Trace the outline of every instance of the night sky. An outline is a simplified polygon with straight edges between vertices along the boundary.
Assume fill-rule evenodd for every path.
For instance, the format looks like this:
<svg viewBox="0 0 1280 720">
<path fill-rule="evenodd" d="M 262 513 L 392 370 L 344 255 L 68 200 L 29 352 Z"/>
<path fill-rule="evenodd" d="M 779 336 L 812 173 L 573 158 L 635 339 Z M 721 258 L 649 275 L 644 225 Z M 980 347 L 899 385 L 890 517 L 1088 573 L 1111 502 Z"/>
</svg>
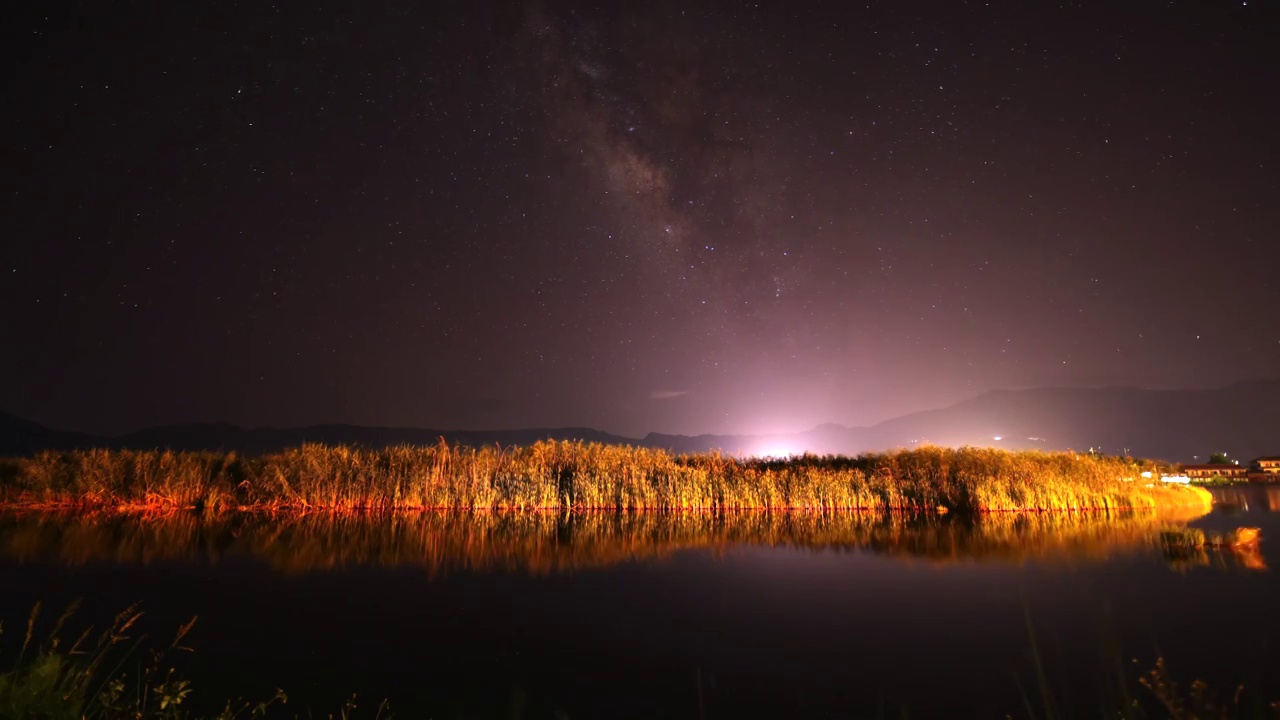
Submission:
<svg viewBox="0 0 1280 720">
<path fill-rule="evenodd" d="M 866 423 L 1004 388 L 1079 386 L 1207 387 L 1280 374 L 1280 16 L 1272 2 L 945 2 L 370 3 L 318 10 L 315 3 L 40 3 L 8 21 L 16 55 L 5 90 L 6 169 L 0 273 L 0 409 L 58 427 L 108 433 L 185 420 L 284 425 L 328 422 L 475 429 L 578 425 L 622 433 L 796 431 L 823 422 Z"/>
</svg>

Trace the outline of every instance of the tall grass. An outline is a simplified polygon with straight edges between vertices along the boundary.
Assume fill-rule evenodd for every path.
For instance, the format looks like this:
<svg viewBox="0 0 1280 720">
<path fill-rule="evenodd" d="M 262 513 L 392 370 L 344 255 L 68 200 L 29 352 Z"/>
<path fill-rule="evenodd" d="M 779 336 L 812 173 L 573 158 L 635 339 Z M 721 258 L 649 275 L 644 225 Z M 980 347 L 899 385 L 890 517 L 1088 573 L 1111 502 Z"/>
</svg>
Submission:
<svg viewBox="0 0 1280 720">
<path fill-rule="evenodd" d="M 62 636 L 79 604 L 72 604 L 60 615 L 43 641 L 35 638 L 41 607 L 38 603 L 29 616 L 14 666 L 0 673 L 0 717 L 13 720 L 191 720 L 196 717 L 187 711 L 187 702 L 192 692 L 191 682 L 178 675 L 171 665 L 173 655 L 191 650 L 183 644 L 196 619 L 180 627 L 171 643 L 143 650 L 135 628 L 142 615 L 134 606 L 118 614 L 108 626 L 95 634 L 91 628 L 71 636 Z M 246 720 L 265 717 L 271 706 L 286 699 L 281 691 L 273 699 L 258 703 L 227 701 L 218 712 L 205 716 L 213 720 Z"/>
<path fill-rule="evenodd" d="M 426 509 L 689 510 L 783 509 L 983 512 L 1061 510 L 1105 510 L 1210 505 L 1212 496 L 1202 488 L 1166 486 L 1141 479 L 1142 461 L 1068 453 L 1012 452 L 990 449 L 933 447 L 854 457 L 808 455 L 782 460 L 739 459 L 715 453 L 677 456 L 658 449 L 547 441 L 524 447 L 403 446 L 378 449 L 308 445 L 260 457 L 245 457 L 230 453 L 92 450 L 42 453 L 30 458 L 7 460 L 0 469 L 0 505 L 23 506 L 149 507 L 368 510 Z"/>
<path fill-rule="evenodd" d="M 1103 674 L 1098 678 L 1096 699 L 1082 697 L 1079 690 L 1055 692 L 1055 687 L 1062 687 L 1057 672 L 1048 670 L 1028 614 L 1027 620 L 1029 641 L 1028 657 L 1034 679 L 1029 688 L 1019 681 L 1024 712 L 1016 716 L 1034 720 L 1061 720 L 1084 717 L 1110 718 L 1116 720 L 1235 720 L 1280 718 L 1280 702 L 1265 699 L 1275 690 L 1262 687 L 1248 688 L 1243 684 L 1216 688 L 1201 680 L 1194 680 L 1184 687 L 1175 678 L 1163 656 L 1157 656 L 1150 670 L 1138 674 L 1134 683 L 1134 672 L 1140 667 L 1137 658 L 1128 663 L 1120 660 L 1117 646 L 1103 652 L 1100 658 Z"/>
</svg>

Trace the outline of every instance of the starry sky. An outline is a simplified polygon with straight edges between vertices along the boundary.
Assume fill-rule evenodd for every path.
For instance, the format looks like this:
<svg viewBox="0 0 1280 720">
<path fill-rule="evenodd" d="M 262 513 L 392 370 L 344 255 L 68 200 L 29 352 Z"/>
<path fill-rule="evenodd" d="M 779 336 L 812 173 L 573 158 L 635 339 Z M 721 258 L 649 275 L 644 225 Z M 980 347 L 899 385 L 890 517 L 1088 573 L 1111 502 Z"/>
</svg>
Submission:
<svg viewBox="0 0 1280 720">
<path fill-rule="evenodd" d="M 624 433 L 797 431 L 824 422 L 861 424 L 965 399 L 991 389 L 1060 386 L 1208 387 L 1280 374 L 1280 59 L 1273 2 L 646 2 L 642 3 L 444 2 L 434 3 L 39 3 L 10 21 L 17 57 L 5 87 L 7 155 L 0 271 L 0 409 L 58 427 L 106 433 L 187 420 L 294 426 L 322 422 L 479 429 L 577 425 Z"/>
</svg>

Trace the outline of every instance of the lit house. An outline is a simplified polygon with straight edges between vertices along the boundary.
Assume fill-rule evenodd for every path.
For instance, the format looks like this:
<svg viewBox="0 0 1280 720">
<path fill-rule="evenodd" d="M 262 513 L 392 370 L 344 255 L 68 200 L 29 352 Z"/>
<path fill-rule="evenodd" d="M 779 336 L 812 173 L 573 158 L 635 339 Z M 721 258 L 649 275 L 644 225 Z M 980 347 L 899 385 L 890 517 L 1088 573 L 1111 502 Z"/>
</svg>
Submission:
<svg viewBox="0 0 1280 720">
<path fill-rule="evenodd" d="M 1199 465 L 1184 465 L 1182 469 L 1184 474 L 1192 480 L 1204 480 L 1216 478 L 1245 480 L 1249 478 L 1249 467 L 1233 464 L 1201 464 Z"/>
<path fill-rule="evenodd" d="M 1263 482 L 1280 483 L 1280 456 L 1264 456 L 1254 460 L 1251 464 L 1251 470 L 1248 477 L 1251 481 L 1258 482 Z"/>
</svg>

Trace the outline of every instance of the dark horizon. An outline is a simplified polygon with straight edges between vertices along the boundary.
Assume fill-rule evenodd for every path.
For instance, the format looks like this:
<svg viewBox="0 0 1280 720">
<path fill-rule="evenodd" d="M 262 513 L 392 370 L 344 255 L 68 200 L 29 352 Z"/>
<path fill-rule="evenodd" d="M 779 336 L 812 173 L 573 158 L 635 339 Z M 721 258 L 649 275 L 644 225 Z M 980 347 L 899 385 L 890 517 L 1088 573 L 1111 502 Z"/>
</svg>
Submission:
<svg viewBox="0 0 1280 720">
<path fill-rule="evenodd" d="M 645 447 L 679 453 L 721 452 L 741 456 L 787 456 L 807 453 L 852 456 L 933 445 L 943 447 L 987 447 L 1005 450 L 1076 451 L 1193 463 L 1218 452 L 1243 460 L 1276 454 L 1280 421 L 1270 409 L 1280 405 L 1279 378 L 1234 384 L 1213 390 L 1149 390 L 1130 388 L 1046 388 L 1012 391 L 993 391 L 948 407 L 911 413 L 866 426 L 818 425 L 795 432 L 756 434 L 677 434 L 654 432 L 632 435 L 588 427 L 561 426 L 494 428 L 395 427 L 321 423 L 289 427 L 247 426 L 216 422 L 197 422 L 151 426 L 113 435 L 79 433 L 66 428 L 47 427 L 0 412 L 0 457 L 31 456 L 41 451 L 91 448 L 231 452 L 251 455 L 278 452 L 308 444 L 376 448 L 433 446 L 439 442 L 476 448 L 525 446 L 546 439 Z"/>
<path fill-rule="evenodd" d="M 74 2 L 32 9 L 14 19 L 18 59 L 7 85 L 12 191 L 6 193 L 0 271 L 0 410 L 55 428 L 110 435 L 183 421 L 291 428 L 322 423 L 449 429 L 587 427 L 638 438 L 649 432 L 770 434 L 834 423 L 855 428 L 1003 389 L 1058 387 L 1216 388 L 1277 375 L 1280 364 L 1279 80 L 1273 5 L 1236 2 L 1029 7 L 1017 3 L 827 4 L 676 2 L 588 9 L 569 2 L 527 0 L 444 5 L 392 3 L 350 11 L 313 7 L 198 8 L 154 3 L 123 7 Z"/>
<path fill-rule="evenodd" d="M 920 414 L 947 410 L 966 403 L 997 395 L 1047 392 L 1102 391 L 1153 393 L 1214 392 L 1252 386 L 1267 386 L 1280 384 L 1280 376 L 1249 378 L 1224 385 L 1186 388 L 1171 388 L 1107 385 L 1085 386 L 1050 386 L 1015 388 L 993 388 L 949 404 L 915 409 L 902 414 L 879 418 L 862 425 L 849 425 L 833 421 L 821 421 L 809 426 L 773 432 L 753 433 L 727 433 L 705 432 L 673 433 L 658 428 L 630 435 L 610 428 L 575 424 L 529 426 L 456 427 L 406 426 L 350 423 L 322 419 L 297 425 L 243 424 L 222 418 L 194 418 L 160 422 L 109 432 L 43 422 L 38 418 L 22 415 L 0 407 L 0 412 L 21 421 L 31 422 L 51 430 L 114 438 L 150 430 L 189 426 L 228 426 L 243 430 L 284 430 L 328 426 L 346 426 L 370 429 L 403 430 L 433 430 L 453 432 L 476 433 L 552 429 L 557 430 L 580 429 L 634 439 L 642 439 L 651 435 L 676 435 L 690 437 L 711 435 L 776 436 L 802 433 L 827 427 L 858 430 L 871 428 L 886 422 Z"/>
</svg>

